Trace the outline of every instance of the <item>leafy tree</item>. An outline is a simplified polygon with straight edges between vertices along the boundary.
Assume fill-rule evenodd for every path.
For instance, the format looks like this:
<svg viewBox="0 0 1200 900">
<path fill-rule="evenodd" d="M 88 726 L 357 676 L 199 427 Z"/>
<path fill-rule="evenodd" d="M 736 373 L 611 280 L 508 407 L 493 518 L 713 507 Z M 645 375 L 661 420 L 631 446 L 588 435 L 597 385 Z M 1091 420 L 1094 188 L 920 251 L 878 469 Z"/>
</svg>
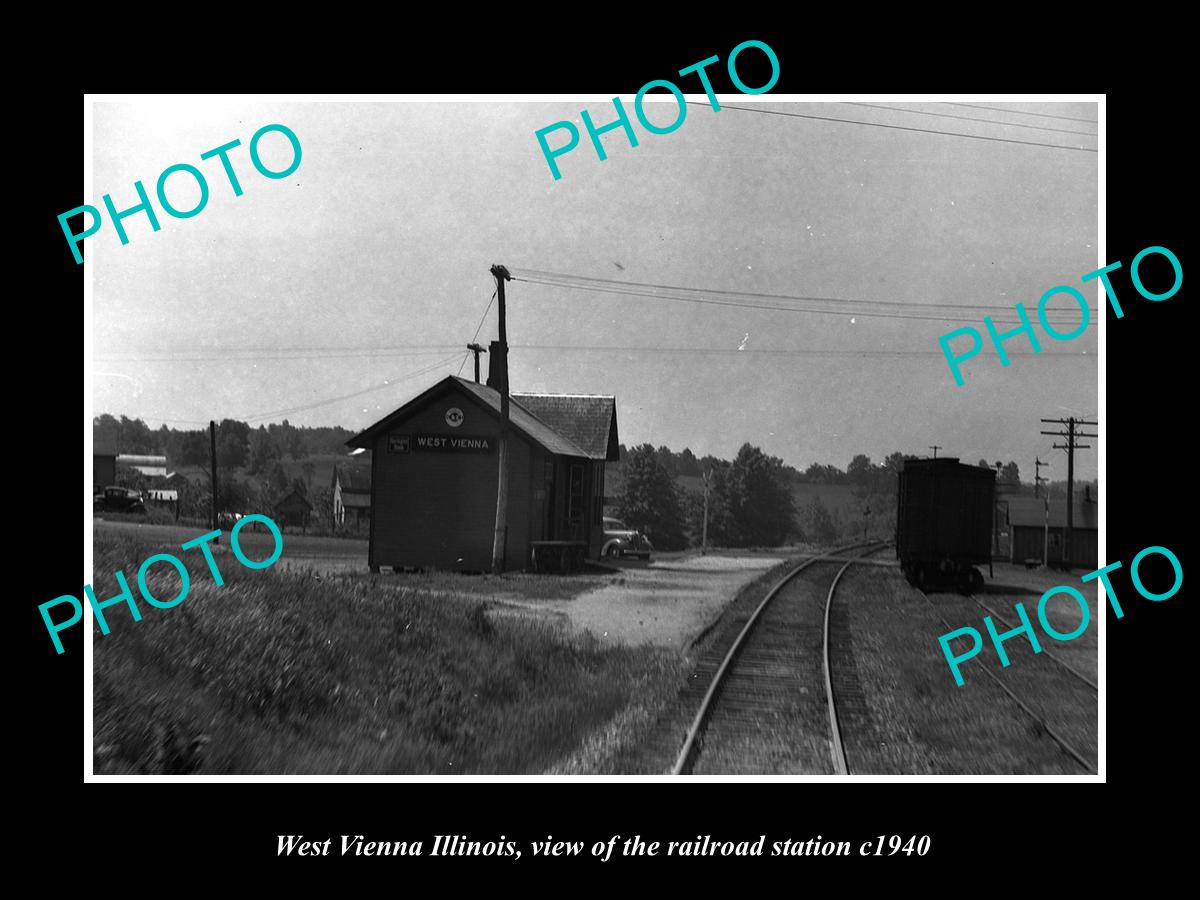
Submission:
<svg viewBox="0 0 1200 900">
<path fill-rule="evenodd" d="M 225 472 L 245 465 L 247 459 L 248 445 L 238 434 L 218 431 L 217 442 L 217 465 Z"/>
<path fill-rule="evenodd" d="M 290 484 L 290 480 L 284 467 L 276 460 L 271 465 L 267 475 L 267 483 L 270 493 L 272 502 L 278 500 L 289 490 Z"/>
<path fill-rule="evenodd" d="M 677 465 L 676 458 L 672 451 L 664 444 L 656 450 L 656 456 L 660 465 L 673 478 L 677 473 Z"/>
<path fill-rule="evenodd" d="M 208 434 L 204 431 L 172 431 L 167 451 L 168 455 L 174 465 L 208 465 L 210 455 Z"/>
<path fill-rule="evenodd" d="M 699 460 L 695 456 L 689 448 L 685 448 L 678 456 L 677 465 L 677 470 L 679 475 L 688 476 L 700 476 L 702 472 Z"/>
<path fill-rule="evenodd" d="M 794 500 L 780 459 L 768 456 L 760 449 L 747 443 L 742 446 L 732 464 L 713 468 L 711 478 L 709 532 L 712 542 L 732 546 L 773 546 L 783 543 L 796 529 L 794 518 Z"/>
<path fill-rule="evenodd" d="M 681 501 L 672 477 L 662 462 L 658 451 L 648 443 L 629 449 L 624 468 L 625 482 L 618 509 L 620 517 L 631 527 L 645 529 L 656 548 L 667 550 L 683 548 L 687 542 L 684 531 Z"/>
<path fill-rule="evenodd" d="M 805 480 L 812 483 L 833 484 L 841 484 L 847 481 L 847 475 L 835 466 L 813 463 L 803 472 Z"/>
<path fill-rule="evenodd" d="M 1018 485 L 1020 484 L 1019 466 L 1015 461 L 1011 461 L 1002 467 L 999 480 L 1005 484 Z"/>
<path fill-rule="evenodd" d="M 870 458 L 860 453 L 854 457 L 847 468 L 846 473 L 851 483 L 859 487 L 870 487 L 871 483 L 873 468 Z"/>
<path fill-rule="evenodd" d="M 803 513 L 804 525 L 804 533 L 808 539 L 820 545 L 828 546 L 834 544 L 839 536 L 838 528 L 828 509 L 819 497 L 814 497 L 806 506 Z"/>
<path fill-rule="evenodd" d="M 250 472 L 256 474 L 264 472 L 272 461 L 279 459 L 280 452 L 273 435 L 261 426 L 251 434 L 249 445 L 249 459 L 248 468 Z"/>
</svg>

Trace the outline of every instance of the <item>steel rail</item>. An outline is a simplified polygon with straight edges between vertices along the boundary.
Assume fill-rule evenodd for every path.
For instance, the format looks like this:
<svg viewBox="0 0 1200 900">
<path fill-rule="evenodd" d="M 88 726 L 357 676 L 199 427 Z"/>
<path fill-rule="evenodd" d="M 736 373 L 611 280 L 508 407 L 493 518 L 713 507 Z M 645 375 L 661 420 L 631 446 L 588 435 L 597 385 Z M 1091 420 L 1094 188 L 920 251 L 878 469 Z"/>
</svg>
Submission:
<svg viewBox="0 0 1200 900">
<path fill-rule="evenodd" d="M 1048 724 L 1043 717 L 1039 715 L 1002 682 L 1000 678 L 988 669 L 984 667 L 981 671 L 987 676 L 1048 734 L 1066 753 L 1087 770 L 1090 774 L 1098 774 L 1097 769 L 1077 750 Z M 953 630 L 948 621 L 942 616 L 928 596 L 924 591 L 920 591 L 935 614 L 948 630 Z"/>
<path fill-rule="evenodd" d="M 1086 676 L 1060 658 L 1049 650 L 1043 647 L 1040 652 L 1048 657 L 1066 670 L 1093 690 L 1098 691 L 1098 685 Z M 994 612 L 991 608 L 981 602 L 977 598 L 971 597 L 988 615 L 998 620 L 1009 629 L 1013 628 L 1011 622 Z"/>
<path fill-rule="evenodd" d="M 854 564 L 885 546 L 889 542 L 877 542 L 877 546 L 863 552 L 859 559 L 847 561 L 836 574 L 831 584 L 826 598 L 823 635 L 824 671 L 828 712 L 830 724 L 831 748 L 836 775 L 850 775 L 836 709 L 836 704 L 832 681 L 832 671 L 830 651 L 830 623 L 833 600 L 837 586 L 843 574 Z"/>
<path fill-rule="evenodd" d="M 702 731 L 727 671 L 738 654 L 746 638 L 753 629 L 760 615 L 781 589 L 800 573 L 816 563 L 835 560 L 838 554 L 881 543 L 876 541 L 850 545 L 803 561 L 777 582 L 754 610 L 726 653 L 705 694 L 688 731 L 682 748 L 671 771 L 672 776 L 684 774 L 695 748 L 696 741 Z"/>
</svg>

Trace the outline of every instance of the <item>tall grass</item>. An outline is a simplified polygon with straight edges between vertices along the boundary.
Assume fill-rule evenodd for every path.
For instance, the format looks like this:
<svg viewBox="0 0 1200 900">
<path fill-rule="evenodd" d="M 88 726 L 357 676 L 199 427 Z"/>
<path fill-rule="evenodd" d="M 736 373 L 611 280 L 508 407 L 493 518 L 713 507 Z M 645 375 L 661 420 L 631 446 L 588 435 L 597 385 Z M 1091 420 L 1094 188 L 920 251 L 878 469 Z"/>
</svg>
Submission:
<svg viewBox="0 0 1200 900">
<path fill-rule="evenodd" d="M 107 610 L 111 634 L 94 633 L 95 761 L 99 773 L 533 773 L 545 769 L 620 711 L 649 680 L 674 677 L 677 662 L 667 650 L 600 646 L 588 637 L 568 638 L 555 626 L 526 618 L 494 617 L 479 598 L 435 596 L 379 579 L 327 578 L 312 573 L 244 570 L 224 547 L 216 555 L 226 586 L 216 587 L 200 554 L 146 543 L 133 536 L 96 533 L 94 587 L 100 600 L 117 594 L 113 570 L 122 569 L 133 585 L 139 562 L 157 551 L 184 557 L 192 577 L 192 591 L 181 605 L 162 611 L 139 601 L 144 620 L 134 623 L 122 606 Z M 179 576 L 163 564 L 151 572 L 148 584 L 157 597 L 176 596 Z"/>
</svg>

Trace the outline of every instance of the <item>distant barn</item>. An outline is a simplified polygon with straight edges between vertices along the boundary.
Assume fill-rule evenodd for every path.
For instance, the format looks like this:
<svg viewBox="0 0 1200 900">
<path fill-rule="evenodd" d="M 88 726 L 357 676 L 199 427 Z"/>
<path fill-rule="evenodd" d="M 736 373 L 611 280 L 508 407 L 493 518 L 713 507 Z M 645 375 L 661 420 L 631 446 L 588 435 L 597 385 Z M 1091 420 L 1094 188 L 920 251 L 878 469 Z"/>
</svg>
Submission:
<svg viewBox="0 0 1200 900">
<path fill-rule="evenodd" d="M 293 489 L 276 500 L 272 507 L 274 515 L 274 521 L 281 526 L 306 527 L 312 510 L 312 505 L 302 493 L 297 488 Z"/>
<path fill-rule="evenodd" d="M 131 468 L 146 476 L 155 477 L 164 477 L 168 475 L 166 455 L 119 454 L 116 459 L 117 465 Z"/>
</svg>

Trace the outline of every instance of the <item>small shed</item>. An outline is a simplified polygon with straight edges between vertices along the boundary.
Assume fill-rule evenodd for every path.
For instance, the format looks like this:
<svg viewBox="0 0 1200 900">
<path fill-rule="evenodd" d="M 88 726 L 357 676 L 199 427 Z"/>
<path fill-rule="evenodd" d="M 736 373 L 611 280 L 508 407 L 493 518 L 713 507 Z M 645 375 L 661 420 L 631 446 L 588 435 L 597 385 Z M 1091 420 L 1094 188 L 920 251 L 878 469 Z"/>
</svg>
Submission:
<svg viewBox="0 0 1200 900">
<path fill-rule="evenodd" d="M 93 490 L 102 490 L 105 486 L 116 485 L 116 460 L 118 455 L 115 447 L 101 442 L 95 442 L 93 448 Z"/>
<path fill-rule="evenodd" d="M 307 527 L 312 508 L 311 504 L 298 488 L 293 488 L 291 491 L 281 497 L 273 504 L 274 520 L 281 526 Z"/>
<path fill-rule="evenodd" d="M 1071 554 L 1065 554 L 1067 509 L 1065 498 L 1056 498 L 1048 501 L 1044 498 L 1012 497 L 1008 499 L 1008 520 L 1011 536 L 1011 562 L 1020 563 L 1035 560 L 1046 565 L 1063 565 L 1066 560 L 1071 567 L 1095 569 L 1098 564 L 1098 506 L 1092 500 L 1076 501 L 1073 512 L 1073 532 Z"/>
<path fill-rule="evenodd" d="M 371 500 L 369 566 L 376 571 L 382 566 L 483 571 L 491 568 L 498 484 L 498 441 L 501 424 L 501 398 L 497 388 L 453 376 L 443 379 L 347 442 L 349 446 L 372 449 Z M 529 568 L 535 545 L 565 541 L 591 557 L 598 557 L 603 542 L 602 527 L 605 463 L 619 459 L 615 398 L 609 395 L 516 393 L 510 394 L 509 485 L 505 569 Z"/>
</svg>

